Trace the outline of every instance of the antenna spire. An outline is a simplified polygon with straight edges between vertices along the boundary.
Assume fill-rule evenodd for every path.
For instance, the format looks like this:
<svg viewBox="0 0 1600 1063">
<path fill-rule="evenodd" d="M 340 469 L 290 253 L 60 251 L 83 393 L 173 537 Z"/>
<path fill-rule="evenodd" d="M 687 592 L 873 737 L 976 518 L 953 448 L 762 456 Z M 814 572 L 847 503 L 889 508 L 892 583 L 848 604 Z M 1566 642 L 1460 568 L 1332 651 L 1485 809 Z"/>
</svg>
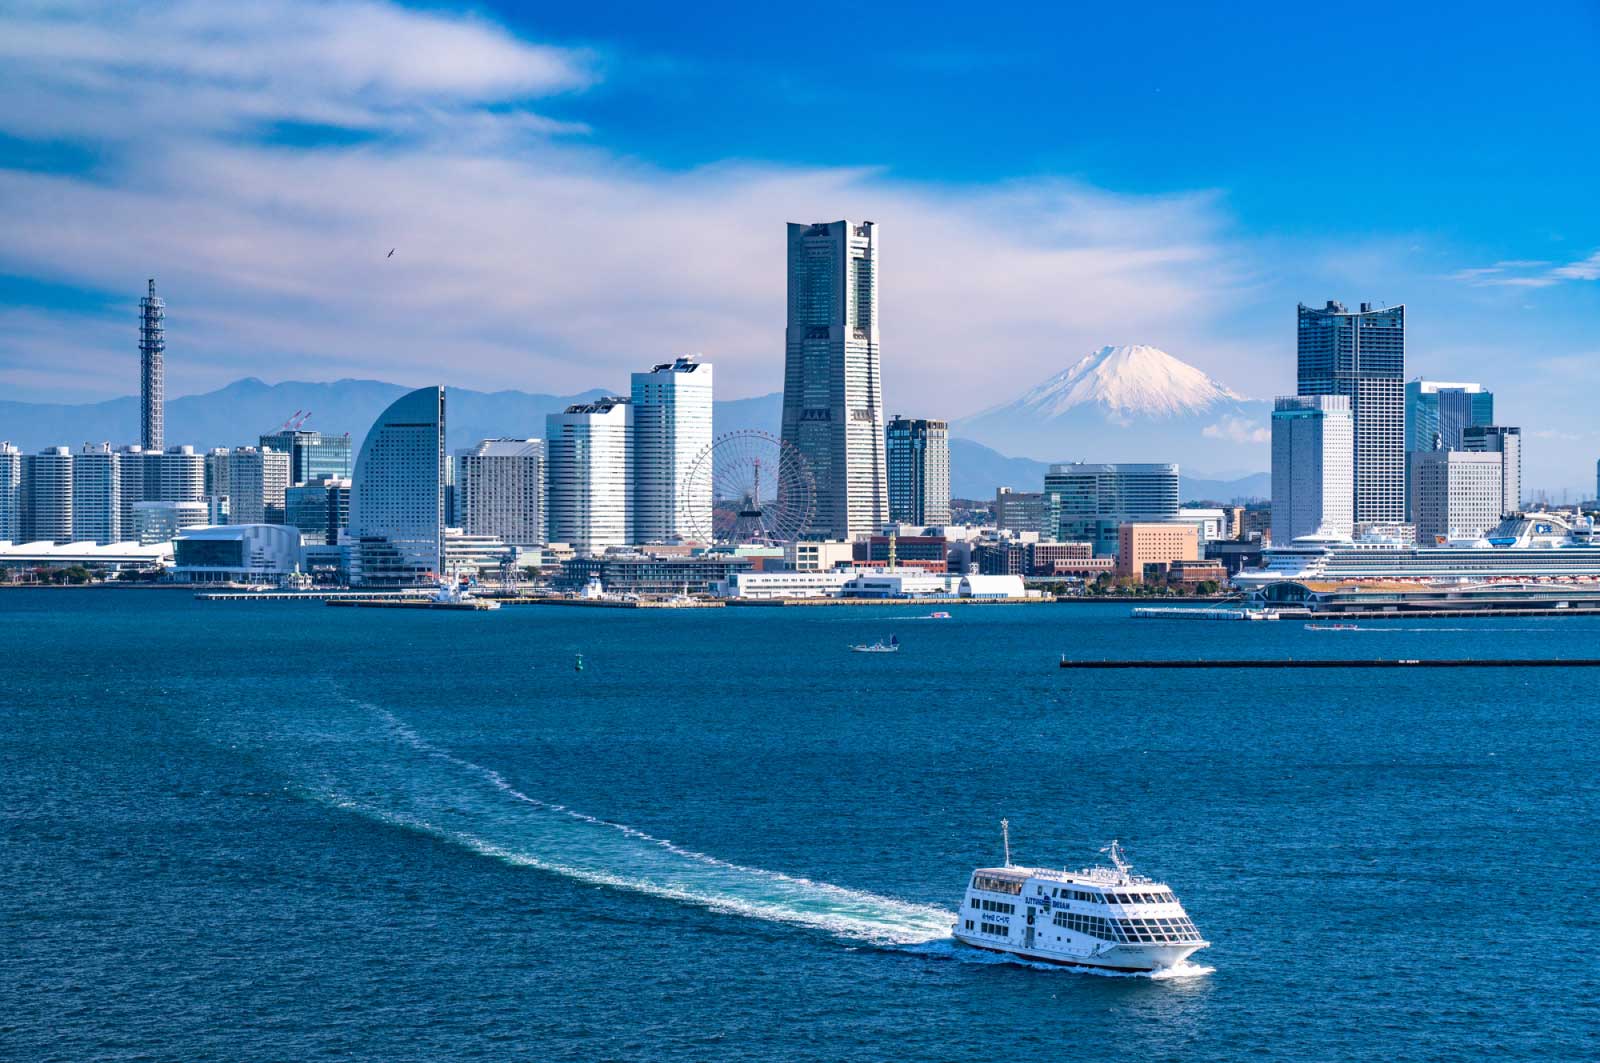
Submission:
<svg viewBox="0 0 1600 1063">
<path fill-rule="evenodd" d="M 1003 839 L 1004 857 L 1004 867 L 1012 867 L 1009 840 L 1009 823 L 1008 819 L 1003 818 L 1001 822 Z"/>
</svg>

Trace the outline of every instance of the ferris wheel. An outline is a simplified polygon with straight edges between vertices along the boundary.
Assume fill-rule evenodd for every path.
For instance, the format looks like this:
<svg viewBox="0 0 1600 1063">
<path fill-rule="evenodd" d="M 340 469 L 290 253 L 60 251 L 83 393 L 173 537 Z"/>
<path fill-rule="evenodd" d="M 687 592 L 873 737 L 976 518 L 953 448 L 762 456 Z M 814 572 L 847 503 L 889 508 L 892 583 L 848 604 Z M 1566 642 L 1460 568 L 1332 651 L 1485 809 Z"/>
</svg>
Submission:
<svg viewBox="0 0 1600 1063">
<path fill-rule="evenodd" d="M 816 501 L 815 481 L 808 465 L 797 449 L 759 430 L 740 430 L 718 437 L 700 453 L 684 480 L 685 495 L 694 500 L 710 499 L 709 510 L 702 501 L 691 507 L 691 521 L 696 537 L 704 542 L 722 544 L 760 543 L 770 545 L 797 540 L 814 516 Z"/>
</svg>

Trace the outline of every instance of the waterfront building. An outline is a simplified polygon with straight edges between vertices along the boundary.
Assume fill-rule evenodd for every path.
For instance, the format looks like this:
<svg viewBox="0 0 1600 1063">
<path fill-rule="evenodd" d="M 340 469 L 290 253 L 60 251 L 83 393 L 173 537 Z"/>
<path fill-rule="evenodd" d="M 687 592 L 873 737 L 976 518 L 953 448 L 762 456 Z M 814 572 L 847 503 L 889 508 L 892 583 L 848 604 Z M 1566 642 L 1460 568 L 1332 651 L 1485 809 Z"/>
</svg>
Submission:
<svg viewBox="0 0 1600 1063">
<path fill-rule="evenodd" d="M 667 596 L 710 593 L 716 585 L 724 583 L 737 573 L 751 570 L 754 566 L 750 558 L 719 554 L 690 556 L 645 554 L 623 551 L 612 551 L 599 556 L 575 558 L 562 564 L 558 585 L 571 589 L 583 589 L 593 580 L 598 580 L 604 592 L 612 595 Z"/>
<path fill-rule="evenodd" d="M 889 518 L 879 343 L 878 292 L 878 237 L 875 223 L 838 222 L 788 225 L 786 354 L 781 431 L 782 442 L 794 447 L 808 464 L 816 485 L 816 506 L 808 537 L 849 540 L 879 531 Z"/>
<path fill-rule="evenodd" d="M 135 502 L 132 507 L 132 527 L 124 538 L 147 546 L 170 541 L 184 530 L 212 525 L 210 507 L 206 502 L 184 501 L 177 502 L 155 500 Z"/>
<path fill-rule="evenodd" d="M 290 455 L 289 484 L 308 484 L 327 479 L 349 479 L 352 474 L 352 442 L 348 434 L 333 436 L 310 430 L 286 428 L 275 432 L 259 435 L 259 446 Z"/>
<path fill-rule="evenodd" d="M 593 402 L 571 405 L 559 414 L 547 414 L 546 435 L 548 491 L 547 530 L 550 540 L 569 543 L 578 556 L 599 555 L 609 548 L 629 545 L 633 542 L 632 501 L 629 482 L 632 406 L 628 398 L 606 397 Z"/>
<path fill-rule="evenodd" d="M 1463 433 L 1469 427 L 1494 424 L 1494 394 L 1479 383 L 1430 381 L 1418 378 L 1405 384 L 1406 418 L 1406 449 L 1408 453 L 1435 449 L 1464 450 Z"/>
<path fill-rule="evenodd" d="M 1202 546 L 1209 541 L 1225 537 L 1225 527 L 1227 523 L 1227 516 L 1221 507 L 1181 507 L 1177 519 L 1183 522 L 1195 524 L 1198 530 L 1200 542 Z"/>
<path fill-rule="evenodd" d="M 0 442 L 0 542 L 18 542 L 22 540 L 22 470 L 23 462 L 21 450 L 9 442 Z"/>
<path fill-rule="evenodd" d="M 468 535 L 494 536 L 515 546 L 539 546 L 546 541 L 545 515 L 547 486 L 544 443 L 541 439 L 483 439 L 473 448 L 456 452 L 455 513 L 458 526 Z"/>
<path fill-rule="evenodd" d="M 800 570 L 736 572 L 710 589 L 717 596 L 745 599 L 766 600 L 793 598 L 835 598 L 841 595 L 843 587 L 858 574 L 856 569 L 848 567 Z"/>
<path fill-rule="evenodd" d="M 784 544 L 784 560 L 785 568 L 792 571 L 826 571 L 842 567 L 849 567 L 853 562 L 854 544 L 848 541 L 830 540 L 801 540 Z"/>
<path fill-rule="evenodd" d="M 196 452 L 192 445 L 183 445 L 160 450 L 143 449 L 143 475 L 139 501 L 203 501 L 205 497 L 205 455 Z"/>
<path fill-rule="evenodd" d="M 947 572 L 948 541 L 943 535 L 909 535 L 903 536 L 873 535 L 854 540 L 852 560 L 857 567 L 876 567 L 886 565 L 936 572 Z"/>
<path fill-rule="evenodd" d="M 896 415 L 888 422 L 886 442 L 889 510 L 890 521 L 938 526 L 951 520 L 949 437 L 947 422 L 940 420 L 913 419 Z"/>
<path fill-rule="evenodd" d="M 458 528 L 447 528 L 444 543 L 444 572 L 457 579 L 465 577 L 504 579 L 510 576 L 519 561 L 519 548 L 493 535 L 469 534 Z"/>
<path fill-rule="evenodd" d="M 285 525 L 256 523 L 188 529 L 173 540 L 173 579 L 183 583 L 228 582 L 284 586 L 293 585 L 302 570 L 301 540 L 296 529 Z"/>
<path fill-rule="evenodd" d="M 1298 307 L 1298 396 L 1343 396 L 1348 398 L 1354 431 L 1354 521 L 1403 520 L 1405 513 L 1404 305 L 1377 309 L 1365 302 L 1353 313 L 1336 301 L 1328 301 L 1325 308 Z"/>
<path fill-rule="evenodd" d="M 1198 528 L 1190 523 L 1158 522 L 1128 522 L 1119 527 L 1119 546 L 1116 556 L 1116 575 L 1124 577 L 1145 578 L 1146 566 L 1156 565 L 1163 571 L 1172 561 L 1200 561 Z"/>
<path fill-rule="evenodd" d="M 1354 426 L 1348 397 L 1341 395 L 1310 395 L 1277 398 L 1271 420 L 1272 458 L 1272 481 L 1271 534 L 1274 542 L 1287 543 L 1302 535 L 1325 534 L 1347 537 L 1352 533 L 1355 518 L 1354 475 Z"/>
<path fill-rule="evenodd" d="M 246 446 L 234 448 L 227 454 L 226 468 L 229 523 L 240 524 L 284 523 L 286 489 L 290 482 L 291 455 L 286 452 Z"/>
<path fill-rule="evenodd" d="M 1417 541 L 1426 544 L 1481 537 L 1500 522 L 1503 510 L 1502 498 L 1503 482 L 1502 453 L 1437 450 L 1412 454 L 1412 509 L 1414 513 Z"/>
<path fill-rule="evenodd" d="M 285 493 L 285 523 L 300 530 L 303 544 L 335 546 L 339 541 L 340 533 L 348 527 L 351 479 L 323 478 L 315 482 L 287 487 Z"/>
<path fill-rule="evenodd" d="M 697 477 L 691 484 L 689 475 L 697 460 L 710 449 L 713 437 L 713 367 L 690 356 L 653 366 L 649 371 L 631 374 L 633 541 L 645 543 L 679 543 L 695 538 L 698 529 L 711 528 L 713 482 L 710 476 Z"/>
<path fill-rule="evenodd" d="M 110 544 L 123 540 L 120 468 L 120 455 L 107 443 L 92 444 L 85 442 L 72 459 L 72 540 Z"/>
<path fill-rule="evenodd" d="M 1221 585 L 1227 578 L 1226 568 L 1220 561 L 1211 559 L 1191 560 L 1177 559 L 1167 564 L 1164 576 L 1169 584 L 1178 584 L 1191 587 L 1201 583 L 1210 582 Z"/>
<path fill-rule="evenodd" d="M 1003 531 L 1045 533 L 1047 529 L 1052 534 L 1056 532 L 1055 523 L 1051 518 L 1048 500 L 1044 492 L 1018 492 L 1009 487 L 1002 486 L 997 488 L 994 504 L 994 523 L 998 530 Z"/>
<path fill-rule="evenodd" d="M 164 445 L 164 301 L 155 294 L 154 278 L 149 278 L 147 296 L 140 300 L 141 412 L 141 445 L 146 450 L 162 450 Z"/>
<path fill-rule="evenodd" d="M 1502 507 L 1505 513 L 1515 513 L 1521 510 L 1522 487 L 1521 433 L 1518 427 L 1487 425 L 1474 425 L 1464 429 L 1462 449 L 1469 452 L 1491 452 L 1502 454 Z"/>
<path fill-rule="evenodd" d="M 1114 572 L 1115 559 L 1094 556 L 1092 544 L 1085 542 L 1035 542 L 1028 545 L 1028 575 L 1037 578 L 1066 578 L 1093 579 L 1101 574 Z"/>
<path fill-rule="evenodd" d="M 67 543 L 73 540 L 73 458 L 68 447 L 48 447 L 38 453 L 24 455 L 22 459 L 22 540 Z"/>
<path fill-rule="evenodd" d="M 1046 500 L 1057 525 L 1045 530 L 1058 541 L 1086 541 L 1093 544 L 1096 556 L 1118 556 L 1121 526 L 1130 523 L 1166 522 L 1176 520 L 1179 512 L 1179 473 L 1177 464 L 1106 464 L 1066 463 L 1050 465 L 1043 484 Z"/>
<path fill-rule="evenodd" d="M 111 544 L 98 544 L 90 542 L 57 543 L 49 541 L 18 542 L 6 543 L 0 540 L 0 569 L 62 568 L 80 566 L 99 571 L 149 570 L 164 567 L 171 562 L 172 548 L 169 542 L 142 546 L 127 541 Z"/>
<path fill-rule="evenodd" d="M 1263 540 L 1259 537 L 1251 538 L 1236 537 L 1232 539 L 1207 542 L 1202 552 L 1206 559 L 1217 561 L 1222 565 L 1227 576 L 1232 577 L 1242 570 L 1260 567 L 1264 552 Z"/>
<path fill-rule="evenodd" d="M 373 424 L 362 445 L 352 476 L 349 516 L 350 570 L 352 583 L 364 586 L 404 586 L 430 582 L 442 571 L 445 520 L 446 426 L 445 389 L 436 386 L 420 388 L 396 399 Z"/>
</svg>

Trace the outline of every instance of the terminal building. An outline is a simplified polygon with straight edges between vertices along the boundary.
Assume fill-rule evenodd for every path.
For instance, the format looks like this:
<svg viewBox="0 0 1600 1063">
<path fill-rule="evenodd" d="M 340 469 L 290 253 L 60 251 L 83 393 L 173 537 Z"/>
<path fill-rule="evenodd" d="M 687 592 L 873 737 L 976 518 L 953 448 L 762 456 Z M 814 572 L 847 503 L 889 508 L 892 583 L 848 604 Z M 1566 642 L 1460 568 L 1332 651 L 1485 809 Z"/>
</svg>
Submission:
<svg viewBox="0 0 1600 1063">
<path fill-rule="evenodd" d="M 196 528 L 183 532 L 172 541 L 172 578 L 179 583 L 243 583 L 291 586 L 298 582 L 302 569 L 300 534 L 295 527 L 277 524 L 244 524 Z"/>
</svg>

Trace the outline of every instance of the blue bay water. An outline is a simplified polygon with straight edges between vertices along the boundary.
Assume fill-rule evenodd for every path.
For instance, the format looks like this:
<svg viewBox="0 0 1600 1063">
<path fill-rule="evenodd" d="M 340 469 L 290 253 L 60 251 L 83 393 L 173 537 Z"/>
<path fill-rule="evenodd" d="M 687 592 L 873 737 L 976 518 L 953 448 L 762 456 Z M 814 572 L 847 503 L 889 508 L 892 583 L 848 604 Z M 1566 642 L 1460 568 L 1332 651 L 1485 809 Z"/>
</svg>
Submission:
<svg viewBox="0 0 1600 1063">
<path fill-rule="evenodd" d="M 181 593 L 9 591 L 0 594 L 7 649 L 0 658 L 0 1058 L 24 1060 L 991 1059 L 1001 1053 L 1110 1059 L 1590 1059 L 1600 1052 L 1596 670 L 1064 672 L 1058 656 L 1593 656 L 1600 623 L 1582 618 L 1367 623 L 1357 632 L 1309 632 L 1300 625 L 1133 621 L 1121 605 L 958 608 L 944 621 L 898 607 L 660 611 L 512 608 L 480 615 L 327 609 L 317 604 L 202 604 Z M 1197 956 L 1210 973 L 1177 979 L 1107 978 L 1005 962 L 951 944 L 947 930 L 971 868 L 998 861 L 1000 817 L 1010 817 L 1018 862 L 1079 866 L 1118 836 L 1138 868 L 1170 883 L 1214 946 Z M 850 655 L 845 646 L 896 633 L 899 655 Z"/>
</svg>

